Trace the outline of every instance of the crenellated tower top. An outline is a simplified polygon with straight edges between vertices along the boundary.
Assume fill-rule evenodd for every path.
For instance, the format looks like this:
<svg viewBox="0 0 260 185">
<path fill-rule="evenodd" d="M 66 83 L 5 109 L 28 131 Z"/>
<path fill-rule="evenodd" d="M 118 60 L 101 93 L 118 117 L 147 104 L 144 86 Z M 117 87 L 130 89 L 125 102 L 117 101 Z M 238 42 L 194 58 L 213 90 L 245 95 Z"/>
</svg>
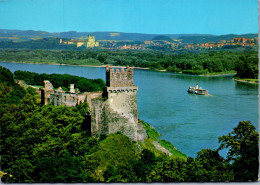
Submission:
<svg viewBox="0 0 260 185">
<path fill-rule="evenodd" d="M 109 87 L 130 87 L 134 86 L 133 81 L 133 68 L 130 68 L 128 65 L 125 70 L 125 68 L 121 68 L 120 72 L 119 69 L 114 70 L 114 68 L 107 66 L 106 67 L 106 86 Z"/>
</svg>

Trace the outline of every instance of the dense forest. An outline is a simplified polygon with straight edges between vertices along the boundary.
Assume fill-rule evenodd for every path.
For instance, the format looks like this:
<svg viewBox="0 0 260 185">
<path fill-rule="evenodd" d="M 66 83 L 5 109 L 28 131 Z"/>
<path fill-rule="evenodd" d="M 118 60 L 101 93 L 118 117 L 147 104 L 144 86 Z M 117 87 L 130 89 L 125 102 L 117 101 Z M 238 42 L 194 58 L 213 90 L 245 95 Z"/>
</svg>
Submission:
<svg viewBox="0 0 260 185">
<path fill-rule="evenodd" d="M 148 138 L 143 142 L 135 142 L 120 133 L 115 133 L 107 135 L 101 135 L 98 137 L 89 137 L 87 131 L 81 126 L 84 119 L 84 115 L 88 110 L 88 104 L 81 104 L 75 107 L 56 106 L 48 105 L 40 106 L 37 102 L 38 96 L 31 87 L 25 89 L 16 84 L 14 80 L 14 75 L 7 69 L 0 66 L 0 113 L 1 135 L 1 170 L 0 174 L 3 182 L 22 182 L 26 183 L 33 182 L 47 182 L 51 183 L 60 182 L 170 182 L 198 182 L 221 181 L 256 181 L 258 177 L 258 144 L 259 136 L 254 127 L 249 121 L 242 121 L 227 135 L 222 136 L 218 138 L 220 145 L 218 149 L 204 149 L 198 152 L 196 158 L 187 157 L 179 151 L 167 141 L 159 139 L 161 135 L 146 122 L 139 120 L 144 126 L 147 132 Z M 154 147 L 153 142 L 158 142 L 172 153 L 170 157 Z M 219 151 L 225 148 L 229 149 L 226 159 L 219 155 Z"/>
<path fill-rule="evenodd" d="M 64 45 L 59 43 L 59 39 L 57 38 L 42 38 L 44 39 L 39 39 L 27 41 L 14 42 L 12 41 L 1 41 L 0 44 L 0 48 L 17 49 L 44 49 L 48 50 L 48 49 L 67 50 L 83 50 L 82 46 L 81 48 L 80 46 L 78 49 L 76 45 Z M 87 47 L 84 47 L 84 51 L 86 48 Z"/>
<path fill-rule="evenodd" d="M 16 62 L 35 63 L 57 64 L 78 65 L 107 65 L 124 66 L 128 65 L 130 66 L 154 69 L 159 70 L 165 70 L 173 72 L 179 72 L 193 74 L 208 74 L 231 73 L 237 73 L 237 78 L 247 78 L 258 79 L 258 53 L 253 51 L 249 52 L 238 52 L 216 51 L 206 53 L 194 54 L 196 53 L 182 54 L 177 54 L 165 52 L 137 51 L 124 51 L 102 50 L 69 51 L 49 50 L 2 50 L 0 53 L 0 61 Z"/>
<path fill-rule="evenodd" d="M 105 83 L 103 79 L 88 79 L 83 77 L 75 76 L 67 74 L 45 74 L 47 73 L 40 74 L 32 72 L 19 70 L 14 72 L 15 78 L 21 80 L 22 80 L 27 84 L 31 85 L 44 86 L 44 80 L 49 80 L 52 84 L 54 88 L 62 87 L 63 90 L 68 91 L 69 91 L 70 84 L 74 84 L 77 89 L 81 92 L 90 92 L 103 91 L 105 86 Z"/>
</svg>

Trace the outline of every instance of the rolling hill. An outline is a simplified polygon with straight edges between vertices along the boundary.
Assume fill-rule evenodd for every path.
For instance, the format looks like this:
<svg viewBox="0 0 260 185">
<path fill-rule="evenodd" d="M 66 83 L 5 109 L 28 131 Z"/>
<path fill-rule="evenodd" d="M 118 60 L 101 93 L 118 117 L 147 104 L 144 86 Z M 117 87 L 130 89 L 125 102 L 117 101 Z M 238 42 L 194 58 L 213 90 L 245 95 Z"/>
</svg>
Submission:
<svg viewBox="0 0 260 185">
<path fill-rule="evenodd" d="M 37 40 L 45 38 L 56 38 L 77 39 L 82 40 L 86 39 L 89 34 L 95 35 L 96 40 L 114 40 L 118 41 L 123 40 L 140 41 L 151 40 L 155 40 L 155 38 L 159 38 L 168 37 L 172 39 L 182 39 L 182 43 L 193 43 L 212 42 L 216 42 L 222 40 L 230 40 L 235 37 L 241 37 L 250 38 L 257 37 L 257 34 L 252 34 L 234 35 L 236 34 L 223 35 L 217 36 L 219 35 L 201 34 L 149 34 L 135 33 L 113 32 L 79 32 L 75 31 L 61 32 L 52 32 L 54 33 L 44 31 L 24 30 L 16 30 L 0 29 L 0 41 L 14 41 L 18 42 L 20 41 Z"/>
</svg>

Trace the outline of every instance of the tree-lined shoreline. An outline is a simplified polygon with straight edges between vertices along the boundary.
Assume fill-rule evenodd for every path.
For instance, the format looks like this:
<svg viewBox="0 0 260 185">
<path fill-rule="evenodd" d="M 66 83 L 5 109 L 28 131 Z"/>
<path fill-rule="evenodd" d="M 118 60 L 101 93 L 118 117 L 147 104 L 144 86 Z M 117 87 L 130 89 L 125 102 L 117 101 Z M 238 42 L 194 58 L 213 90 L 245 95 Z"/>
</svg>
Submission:
<svg viewBox="0 0 260 185">
<path fill-rule="evenodd" d="M 138 51 L 116 51 L 98 50 L 76 51 L 41 50 L 2 50 L 0 53 L 0 61 L 5 62 L 13 62 L 24 63 L 39 64 L 62 65 L 66 65 L 88 67 L 104 67 L 107 65 L 117 67 L 127 66 L 128 65 L 137 69 L 142 69 L 153 70 L 163 72 L 171 72 L 195 75 L 210 76 L 233 74 L 241 80 L 246 79 L 258 79 L 258 53 L 253 51 L 249 52 L 239 52 L 213 51 L 208 53 L 192 54 L 176 54 L 164 52 Z"/>
</svg>

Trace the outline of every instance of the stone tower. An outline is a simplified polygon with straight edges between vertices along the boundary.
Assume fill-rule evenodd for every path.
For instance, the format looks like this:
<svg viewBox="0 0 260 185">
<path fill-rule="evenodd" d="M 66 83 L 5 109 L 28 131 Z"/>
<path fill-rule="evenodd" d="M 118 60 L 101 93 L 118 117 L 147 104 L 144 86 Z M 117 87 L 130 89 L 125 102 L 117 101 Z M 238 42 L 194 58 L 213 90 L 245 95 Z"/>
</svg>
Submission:
<svg viewBox="0 0 260 185">
<path fill-rule="evenodd" d="M 142 125 L 138 123 L 137 97 L 137 93 L 138 87 L 133 84 L 133 68 L 128 67 L 125 69 L 123 68 L 114 70 L 112 67 L 106 67 L 106 90 L 105 95 L 107 99 L 102 100 L 98 99 L 93 99 L 90 104 L 91 110 L 91 135 L 95 135 L 103 133 L 108 134 L 113 133 L 119 131 L 126 135 L 135 141 L 142 140 L 146 137 L 146 133 Z"/>
</svg>

